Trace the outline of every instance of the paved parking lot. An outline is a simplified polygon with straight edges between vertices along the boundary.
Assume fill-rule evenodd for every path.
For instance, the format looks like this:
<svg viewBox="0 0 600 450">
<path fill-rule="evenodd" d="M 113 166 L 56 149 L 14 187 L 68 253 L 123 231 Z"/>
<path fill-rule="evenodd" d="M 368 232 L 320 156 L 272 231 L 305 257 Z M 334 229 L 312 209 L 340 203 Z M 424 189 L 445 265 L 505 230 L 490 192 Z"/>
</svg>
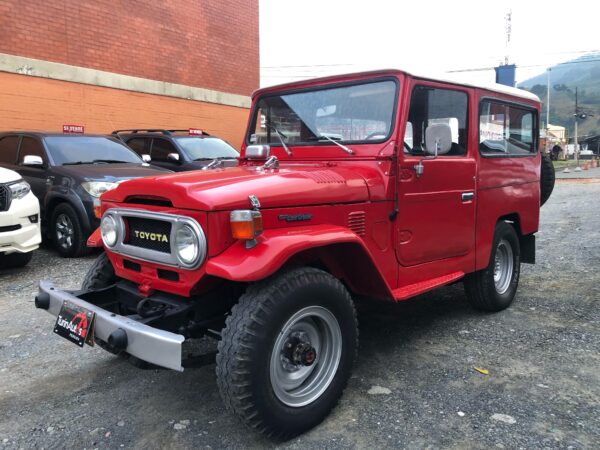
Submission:
<svg viewBox="0 0 600 450">
<path fill-rule="evenodd" d="M 282 448 L 546 448 L 600 448 L 600 183 L 582 184 L 559 183 L 547 205 L 542 208 L 537 266 L 523 266 L 521 284 L 514 306 L 499 314 L 484 314 L 471 310 L 465 300 L 461 283 L 401 304 L 360 308 L 361 344 L 353 377 L 339 406 L 322 425 L 298 438 L 277 445 Z M 141 371 L 95 347 L 82 350 L 52 333 L 52 318 L 32 305 L 38 279 L 49 279 L 62 286 L 76 288 L 94 257 L 66 261 L 47 249 L 40 250 L 27 269 L 0 274 L 0 448 L 251 448 L 276 445 L 248 431 L 226 412 L 218 396 L 213 365 L 180 373 L 163 370 Z"/>
</svg>

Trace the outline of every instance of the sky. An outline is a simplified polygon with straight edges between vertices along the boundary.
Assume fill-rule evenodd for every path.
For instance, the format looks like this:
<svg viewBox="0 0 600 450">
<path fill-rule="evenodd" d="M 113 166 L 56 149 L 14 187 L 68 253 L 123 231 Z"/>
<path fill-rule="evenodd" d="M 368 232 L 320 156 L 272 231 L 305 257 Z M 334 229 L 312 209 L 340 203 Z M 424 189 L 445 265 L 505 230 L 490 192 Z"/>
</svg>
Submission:
<svg viewBox="0 0 600 450">
<path fill-rule="evenodd" d="M 456 78 L 471 82 L 493 83 L 495 76 L 493 70 L 448 74 L 453 70 L 493 67 L 503 63 L 506 55 L 509 62 L 517 65 L 517 83 L 545 71 L 548 66 L 578 57 L 589 51 L 600 51 L 600 0 L 543 1 L 535 0 L 478 1 L 466 0 L 436 1 L 419 0 L 412 2 L 389 0 L 260 0 L 260 49 L 261 87 L 307 78 L 382 68 L 400 68 L 426 75 Z M 510 45 L 506 46 L 506 15 L 510 11 L 512 15 Z"/>
</svg>

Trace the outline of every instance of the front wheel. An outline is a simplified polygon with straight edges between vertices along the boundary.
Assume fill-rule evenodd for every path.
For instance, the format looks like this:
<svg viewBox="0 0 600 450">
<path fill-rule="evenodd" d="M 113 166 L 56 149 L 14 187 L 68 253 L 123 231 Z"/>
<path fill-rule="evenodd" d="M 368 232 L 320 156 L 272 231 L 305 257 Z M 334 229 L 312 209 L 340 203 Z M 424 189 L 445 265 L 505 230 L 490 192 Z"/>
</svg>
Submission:
<svg viewBox="0 0 600 450">
<path fill-rule="evenodd" d="M 272 437 L 290 438 L 317 425 L 325 418 L 340 398 L 349 378 L 357 347 L 357 321 L 353 303 L 347 290 L 337 279 L 325 272 L 311 268 L 302 268 L 286 272 L 250 287 L 232 309 L 218 346 L 217 365 L 217 381 L 221 395 L 227 407 L 239 416 L 245 424 Z"/>
<path fill-rule="evenodd" d="M 52 215 L 51 224 L 52 239 L 55 247 L 61 256 L 66 257 L 76 257 L 83 256 L 89 253 L 90 249 L 86 245 L 87 236 L 84 235 L 84 232 L 78 216 L 72 206 L 66 203 L 60 203 L 54 210 Z"/>
<path fill-rule="evenodd" d="M 467 276 L 464 282 L 468 299 L 473 306 L 479 309 L 495 312 L 505 309 L 512 303 L 517 290 L 520 271 L 520 248 L 518 236 L 513 226 L 506 222 L 499 222 L 496 226 L 489 265 L 484 269 Z"/>
</svg>

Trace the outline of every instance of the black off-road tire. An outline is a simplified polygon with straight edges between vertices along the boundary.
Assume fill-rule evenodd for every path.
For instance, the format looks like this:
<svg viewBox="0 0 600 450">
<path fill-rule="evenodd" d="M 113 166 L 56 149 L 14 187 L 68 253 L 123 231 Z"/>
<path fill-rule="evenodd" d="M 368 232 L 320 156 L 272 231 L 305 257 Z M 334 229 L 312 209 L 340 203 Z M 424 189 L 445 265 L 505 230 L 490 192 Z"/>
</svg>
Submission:
<svg viewBox="0 0 600 450">
<path fill-rule="evenodd" d="M 250 286 L 247 291 L 233 307 L 223 330 L 216 360 L 217 384 L 223 400 L 228 409 L 233 412 L 250 428 L 276 439 L 289 439 L 319 424 L 336 405 L 347 384 L 357 349 L 358 332 L 355 308 L 349 293 L 340 281 L 326 272 L 312 268 L 300 268 L 278 274 L 266 280 Z M 278 397 L 272 384 L 271 372 L 271 358 L 277 338 L 290 318 L 307 307 L 321 307 L 333 314 L 341 332 L 341 355 L 332 379 L 320 396 L 303 406 L 289 406 Z M 323 362 L 317 359 L 314 368 L 326 367 L 327 361 L 324 357 Z"/>
<path fill-rule="evenodd" d="M 465 278 L 464 283 L 467 297 L 472 306 L 478 309 L 486 311 L 495 312 L 500 311 L 508 307 L 513 302 L 518 286 L 520 271 L 520 248 L 518 236 L 514 228 L 510 223 L 502 221 L 496 225 L 490 258 L 488 266 L 484 269 L 469 275 Z M 507 288 L 504 292 L 499 292 L 495 282 L 494 276 L 496 260 L 496 256 L 500 249 L 501 242 L 508 243 L 512 251 L 512 258 L 513 270 Z"/>
<path fill-rule="evenodd" d="M 28 264 L 31 260 L 33 255 L 33 251 L 25 253 L 16 252 L 8 254 L 0 254 L 0 269 L 12 268 L 23 267 Z"/>
<path fill-rule="evenodd" d="M 84 256 L 90 253 L 91 249 L 86 244 L 87 236 L 84 231 L 79 218 L 72 206 L 67 203 L 61 203 L 53 210 L 50 226 L 51 237 L 55 248 L 62 257 L 77 257 Z M 57 223 L 63 215 L 67 218 L 72 227 L 72 234 L 71 245 L 64 247 L 59 240 L 57 229 L 58 225 Z"/>
<path fill-rule="evenodd" d="M 555 170 L 552 162 L 550 158 L 547 154 L 543 153 L 541 155 L 540 191 L 540 206 L 544 205 L 551 195 L 553 191 L 555 184 Z"/>
<path fill-rule="evenodd" d="M 90 267 L 82 283 L 82 290 L 98 290 L 109 286 L 115 283 L 116 279 L 113 266 L 105 252 L 102 252 Z"/>
</svg>

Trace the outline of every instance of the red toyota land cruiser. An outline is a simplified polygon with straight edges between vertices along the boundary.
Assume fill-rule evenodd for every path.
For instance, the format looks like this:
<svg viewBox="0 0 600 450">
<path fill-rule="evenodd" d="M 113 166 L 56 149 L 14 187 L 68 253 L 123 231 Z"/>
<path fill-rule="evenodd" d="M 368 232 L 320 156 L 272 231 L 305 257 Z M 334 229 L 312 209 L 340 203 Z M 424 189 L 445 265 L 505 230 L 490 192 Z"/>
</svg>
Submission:
<svg viewBox="0 0 600 450">
<path fill-rule="evenodd" d="M 534 263 L 539 216 L 541 155 L 538 151 L 539 98 L 527 92 L 502 86 L 480 87 L 418 77 L 402 71 L 388 70 L 311 80 L 259 90 L 255 94 L 239 166 L 126 181 L 102 196 L 102 226 L 88 242 L 105 248 L 88 273 L 79 292 L 66 292 L 42 280 L 35 305 L 58 317 L 54 331 L 81 346 L 94 343 L 135 360 L 180 371 L 187 365 L 181 348 L 185 340 L 210 335 L 219 339 L 215 373 L 224 403 L 250 427 L 272 436 L 290 437 L 319 424 L 334 406 L 345 388 L 357 349 L 357 323 L 353 297 L 398 302 L 462 279 L 468 299 L 477 308 L 497 312 L 511 305 L 517 289 L 521 263 Z"/>
</svg>

